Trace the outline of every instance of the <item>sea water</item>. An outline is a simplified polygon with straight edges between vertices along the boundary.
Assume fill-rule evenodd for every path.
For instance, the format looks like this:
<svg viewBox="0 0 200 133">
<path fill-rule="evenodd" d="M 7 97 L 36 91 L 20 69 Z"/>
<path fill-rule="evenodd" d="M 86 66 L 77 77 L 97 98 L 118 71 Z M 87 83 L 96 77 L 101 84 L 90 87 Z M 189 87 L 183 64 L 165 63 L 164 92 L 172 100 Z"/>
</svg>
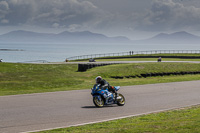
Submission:
<svg viewBox="0 0 200 133">
<path fill-rule="evenodd" d="M 0 59 L 3 59 L 3 62 L 35 62 L 39 61 L 56 62 L 64 62 L 66 58 L 72 57 L 73 56 L 77 56 L 94 54 L 115 53 L 121 52 L 138 51 L 163 50 L 200 50 L 200 45 L 196 44 L 186 44 L 182 45 L 178 44 L 177 45 L 173 44 L 159 44 L 156 45 L 152 44 L 104 44 L 74 44 L 63 44 L 31 43 L 0 43 Z"/>
</svg>

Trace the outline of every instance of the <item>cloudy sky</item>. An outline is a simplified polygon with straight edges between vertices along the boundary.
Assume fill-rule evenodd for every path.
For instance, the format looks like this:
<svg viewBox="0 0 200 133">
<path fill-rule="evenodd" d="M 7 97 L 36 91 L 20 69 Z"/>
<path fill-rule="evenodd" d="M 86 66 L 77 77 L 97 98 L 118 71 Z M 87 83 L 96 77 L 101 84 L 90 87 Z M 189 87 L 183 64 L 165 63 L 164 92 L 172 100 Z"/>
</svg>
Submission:
<svg viewBox="0 0 200 133">
<path fill-rule="evenodd" d="M 40 32 L 51 32 L 58 33 L 64 31 L 83 31 L 87 30 L 93 32 L 102 33 L 108 36 L 126 36 L 131 39 L 141 39 L 151 37 L 157 34 L 162 32 L 166 33 L 170 33 L 178 31 L 185 31 L 196 34 L 196 35 L 200 35 L 200 0 L 0 0 L 0 34 L 6 33 L 13 30 L 26 30 Z"/>
</svg>

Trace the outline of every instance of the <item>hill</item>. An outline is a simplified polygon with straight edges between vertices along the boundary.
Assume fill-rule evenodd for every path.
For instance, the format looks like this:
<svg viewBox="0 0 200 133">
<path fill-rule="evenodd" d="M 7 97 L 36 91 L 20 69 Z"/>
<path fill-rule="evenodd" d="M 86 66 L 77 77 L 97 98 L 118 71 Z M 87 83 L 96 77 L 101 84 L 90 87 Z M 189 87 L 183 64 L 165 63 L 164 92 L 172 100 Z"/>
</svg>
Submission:
<svg viewBox="0 0 200 133">
<path fill-rule="evenodd" d="M 171 34 L 161 33 L 151 38 L 143 40 L 138 41 L 138 43 L 146 43 L 150 44 L 148 43 L 159 44 L 170 44 L 168 43 L 175 44 L 195 44 L 200 42 L 200 37 L 186 32 L 184 31 L 180 31 L 182 32 L 176 32 Z"/>
<path fill-rule="evenodd" d="M 64 43 L 112 43 L 131 42 L 128 38 L 124 37 L 108 37 L 102 34 L 94 33 L 88 31 L 78 32 L 70 32 L 66 31 L 58 34 L 48 33 L 38 33 L 29 31 L 17 30 L 19 31 L 14 31 L 1 35 L 0 36 L 0 42 L 45 42 Z"/>
</svg>

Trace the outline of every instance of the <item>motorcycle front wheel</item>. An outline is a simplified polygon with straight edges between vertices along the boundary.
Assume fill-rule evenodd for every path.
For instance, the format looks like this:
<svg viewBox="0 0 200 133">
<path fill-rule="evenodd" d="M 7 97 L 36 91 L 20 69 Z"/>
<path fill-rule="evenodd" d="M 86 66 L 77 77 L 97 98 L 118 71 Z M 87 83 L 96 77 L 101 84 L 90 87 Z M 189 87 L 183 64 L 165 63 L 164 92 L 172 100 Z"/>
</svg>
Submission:
<svg viewBox="0 0 200 133">
<path fill-rule="evenodd" d="M 96 107 L 103 107 L 104 105 L 104 101 L 102 97 L 100 96 L 94 96 L 93 99 L 93 103 L 94 103 Z"/>
<path fill-rule="evenodd" d="M 120 96 L 117 96 L 121 98 L 117 100 L 117 105 L 119 106 L 123 106 L 125 103 L 125 97 L 121 94 L 119 93 L 118 95 Z"/>
</svg>

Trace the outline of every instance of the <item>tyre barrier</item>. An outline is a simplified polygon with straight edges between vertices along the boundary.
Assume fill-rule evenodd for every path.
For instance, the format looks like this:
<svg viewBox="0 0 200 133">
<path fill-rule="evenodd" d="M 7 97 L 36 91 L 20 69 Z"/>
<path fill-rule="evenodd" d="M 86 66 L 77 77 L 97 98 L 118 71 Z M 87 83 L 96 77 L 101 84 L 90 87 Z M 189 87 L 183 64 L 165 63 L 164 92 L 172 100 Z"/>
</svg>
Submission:
<svg viewBox="0 0 200 133">
<path fill-rule="evenodd" d="M 88 70 L 89 69 L 96 67 L 109 65 L 116 64 L 120 64 L 118 63 L 98 63 L 100 64 L 96 63 L 90 63 L 86 64 L 78 64 L 78 72 L 84 72 Z"/>
<path fill-rule="evenodd" d="M 190 74 L 191 75 L 200 74 L 200 71 L 196 71 L 192 72 L 171 72 L 157 73 L 150 73 L 137 75 L 129 76 L 111 76 L 111 78 L 119 79 L 128 78 L 138 78 L 136 77 L 140 78 L 155 77 L 159 76 L 163 76 L 178 75 L 189 75 Z"/>
</svg>

